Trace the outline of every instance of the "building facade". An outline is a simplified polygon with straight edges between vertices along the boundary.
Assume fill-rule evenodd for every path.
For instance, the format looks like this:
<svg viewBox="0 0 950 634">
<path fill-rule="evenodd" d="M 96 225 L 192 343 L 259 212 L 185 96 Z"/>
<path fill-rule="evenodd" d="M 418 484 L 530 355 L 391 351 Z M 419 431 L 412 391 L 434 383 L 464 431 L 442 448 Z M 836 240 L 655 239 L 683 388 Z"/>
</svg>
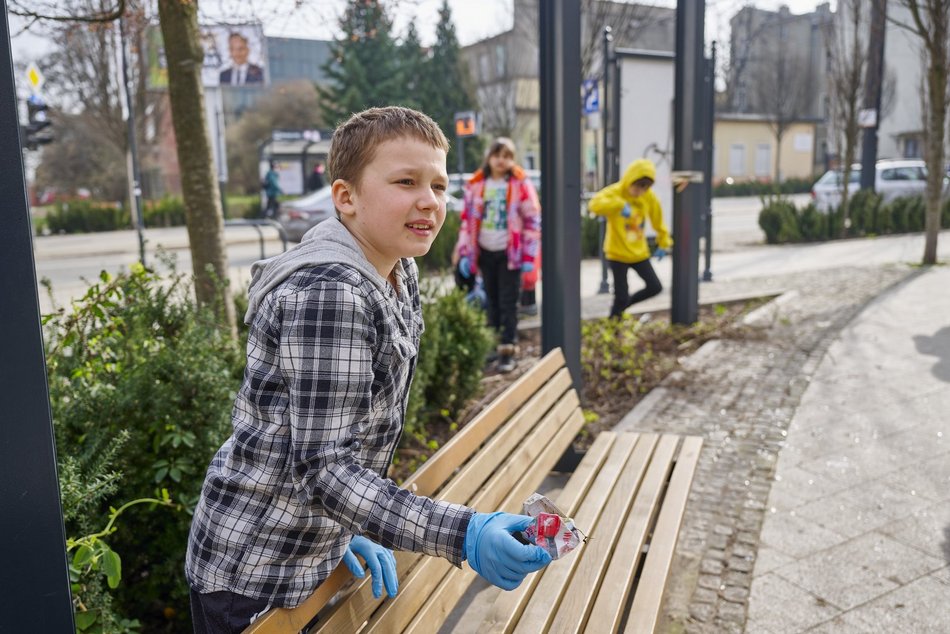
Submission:
<svg viewBox="0 0 950 634">
<path fill-rule="evenodd" d="M 751 181 L 770 182 L 774 180 L 776 160 L 780 166 L 782 178 L 812 178 L 814 171 L 814 159 L 818 124 L 814 121 L 802 121 L 791 123 L 782 135 L 781 146 L 777 144 L 774 128 L 765 115 L 724 113 L 716 116 L 714 131 L 714 150 L 713 173 L 714 183 Z"/>
</svg>

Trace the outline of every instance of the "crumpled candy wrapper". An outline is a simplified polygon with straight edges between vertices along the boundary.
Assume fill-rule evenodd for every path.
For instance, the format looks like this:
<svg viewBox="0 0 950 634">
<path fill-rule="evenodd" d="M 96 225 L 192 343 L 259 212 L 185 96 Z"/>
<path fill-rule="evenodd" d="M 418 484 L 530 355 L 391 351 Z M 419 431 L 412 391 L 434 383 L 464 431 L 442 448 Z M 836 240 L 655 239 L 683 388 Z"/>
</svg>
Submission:
<svg viewBox="0 0 950 634">
<path fill-rule="evenodd" d="M 523 513 L 536 519 L 522 534 L 525 541 L 543 547 L 553 559 L 561 558 L 579 546 L 587 538 L 574 525 L 573 520 L 566 517 L 551 500 L 538 493 L 533 493 L 523 504 Z"/>
</svg>

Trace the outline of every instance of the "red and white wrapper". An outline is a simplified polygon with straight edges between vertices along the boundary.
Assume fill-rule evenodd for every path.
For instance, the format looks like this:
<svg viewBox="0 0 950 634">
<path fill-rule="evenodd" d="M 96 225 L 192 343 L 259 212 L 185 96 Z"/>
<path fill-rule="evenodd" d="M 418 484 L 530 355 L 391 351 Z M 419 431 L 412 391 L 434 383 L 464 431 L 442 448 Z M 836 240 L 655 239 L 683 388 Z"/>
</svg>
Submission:
<svg viewBox="0 0 950 634">
<path fill-rule="evenodd" d="M 549 499 L 535 492 L 523 503 L 523 510 L 525 514 L 535 518 L 535 522 L 530 525 L 523 533 L 526 540 L 545 549 L 553 559 L 559 559 L 579 546 L 585 539 L 575 526 L 572 519 L 564 517 L 562 512 Z"/>
</svg>

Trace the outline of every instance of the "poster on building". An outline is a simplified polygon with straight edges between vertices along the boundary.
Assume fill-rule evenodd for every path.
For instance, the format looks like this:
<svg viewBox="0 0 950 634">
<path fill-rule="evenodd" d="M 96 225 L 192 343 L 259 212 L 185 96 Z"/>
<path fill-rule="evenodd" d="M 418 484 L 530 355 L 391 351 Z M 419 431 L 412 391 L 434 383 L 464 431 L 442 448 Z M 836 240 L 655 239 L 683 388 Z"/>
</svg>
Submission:
<svg viewBox="0 0 950 634">
<path fill-rule="evenodd" d="M 204 55 L 202 70 L 202 82 L 205 87 L 229 86 L 236 87 L 265 85 L 268 81 L 266 50 L 266 42 L 261 24 L 244 24 L 240 25 L 216 25 L 200 27 L 200 37 Z M 147 83 L 149 89 L 167 89 L 168 83 L 167 66 L 161 32 L 157 24 L 146 31 L 146 57 L 148 66 Z"/>
</svg>

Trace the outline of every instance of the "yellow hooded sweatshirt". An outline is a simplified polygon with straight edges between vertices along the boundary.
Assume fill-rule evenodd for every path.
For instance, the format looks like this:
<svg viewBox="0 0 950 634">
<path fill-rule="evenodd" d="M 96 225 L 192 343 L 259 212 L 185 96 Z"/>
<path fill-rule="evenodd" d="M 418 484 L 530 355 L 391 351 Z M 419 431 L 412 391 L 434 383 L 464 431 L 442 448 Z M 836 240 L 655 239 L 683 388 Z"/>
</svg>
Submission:
<svg viewBox="0 0 950 634">
<path fill-rule="evenodd" d="M 636 198 L 631 195 L 630 186 L 638 180 L 645 177 L 656 181 L 656 172 L 654 164 L 649 159 L 638 159 L 628 166 L 620 182 L 608 186 L 601 190 L 589 201 L 588 208 L 594 214 L 606 217 L 607 222 L 604 252 L 607 259 L 627 263 L 635 263 L 649 259 L 650 253 L 644 231 L 645 221 L 649 217 L 650 224 L 657 233 L 657 246 L 668 251 L 673 243 L 663 217 L 660 202 L 652 188 Z M 623 212 L 627 206 L 630 210 L 629 217 L 624 217 Z"/>
</svg>

